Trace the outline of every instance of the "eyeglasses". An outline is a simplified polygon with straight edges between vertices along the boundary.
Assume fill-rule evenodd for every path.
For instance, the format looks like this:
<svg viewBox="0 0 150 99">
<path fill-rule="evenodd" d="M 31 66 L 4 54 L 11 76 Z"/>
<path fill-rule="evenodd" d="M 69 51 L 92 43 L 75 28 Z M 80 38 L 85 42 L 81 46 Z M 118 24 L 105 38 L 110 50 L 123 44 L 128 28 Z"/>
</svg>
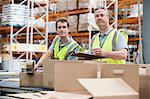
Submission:
<svg viewBox="0 0 150 99">
<path fill-rule="evenodd" d="M 59 29 L 63 28 L 64 29 L 68 27 L 66 26 L 60 26 L 56 27 Z"/>
</svg>

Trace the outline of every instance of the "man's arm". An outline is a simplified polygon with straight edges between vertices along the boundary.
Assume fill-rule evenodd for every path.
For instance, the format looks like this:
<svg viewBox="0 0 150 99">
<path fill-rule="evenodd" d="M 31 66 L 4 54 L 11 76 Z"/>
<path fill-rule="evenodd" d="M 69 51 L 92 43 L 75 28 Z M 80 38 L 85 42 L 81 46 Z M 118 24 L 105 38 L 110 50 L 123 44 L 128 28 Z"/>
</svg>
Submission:
<svg viewBox="0 0 150 99">
<path fill-rule="evenodd" d="M 127 49 L 121 49 L 117 51 L 102 51 L 102 49 L 100 48 L 95 48 L 97 49 L 93 49 L 92 51 L 95 55 L 100 56 L 107 57 L 105 58 L 110 58 L 118 60 L 123 59 L 127 59 Z"/>
<path fill-rule="evenodd" d="M 34 69 L 37 69 L 38 66 L 42 65 L 43 61 L 43 60 L 47 59 L 47 58 L 52 56 L 53 54 L 53 52 L 49 50 L 43 55 L 42 55 L 40 59 L 34 67 Z"/>
</svg>

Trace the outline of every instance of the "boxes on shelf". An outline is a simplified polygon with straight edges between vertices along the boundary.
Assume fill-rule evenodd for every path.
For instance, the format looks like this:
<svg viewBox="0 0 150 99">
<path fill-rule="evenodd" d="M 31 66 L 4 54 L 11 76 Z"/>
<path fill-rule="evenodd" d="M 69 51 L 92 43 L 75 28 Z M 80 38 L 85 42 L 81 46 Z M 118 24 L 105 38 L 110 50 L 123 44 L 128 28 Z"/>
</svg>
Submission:
<svg viewBox="0 0 150 99">
<path fill-rule="evenodd" d="M 68 17 L 67 20 L 68 18 L 70 32 L 77 32 L 78 19 L 78 16 L 76 15 L 71 15 L 73 16 L 68 16 Z"/>
<path fill-rule="evenodd" d="M 77 0 L 59 0 L 57 3 L 57 9 L 58 13 L 60 11 L 65 11 L 77 9 Z"/>
<path fill-rule="evenodd" d="M 138 12 L 138 8 L 139 9 L 140 15 L 141 17 L 143 14 L 143 5 L 141 4 L 137 5 L 139 4 L 134 4 L 130 6 L 130 16 L 128 16 L 128 18 L 137 17 L 139 16 Z M 139 8 L 138 7 L 139 5 Z"/>
<path fill-rule="evenodd" d="M 77 0 L 67 0 L 67 10 L 72 10 L 77 9 Z"/>
<path fill-rule="evenodd" d="M 78 8 L 89 8 L 90 4 L 92 8 L 95 8 L 101 5 L 101 3 L 102 5 L 101 0 L 79 0 L 78 3 Z"/>
<path fill-rule="evenodd" d="M 98 31 L 99 29 L 97 25 L 96 24 L 94 14 L 90 13 L 86 13 L 84 14 L 80 14 L 79 16 L 79 20 L 78 31 L 86 31 L 90 30 L 90 25 L 88 24 L 91 24 L 91 30 L 94 31 Z"/>
<path fill-rule="evenodd" d="M 57 3 L 57 9 L 58 13 L 60 11 L 66 11 L 67 9 L 67 0 L 59 0 Z"/>
</svg>

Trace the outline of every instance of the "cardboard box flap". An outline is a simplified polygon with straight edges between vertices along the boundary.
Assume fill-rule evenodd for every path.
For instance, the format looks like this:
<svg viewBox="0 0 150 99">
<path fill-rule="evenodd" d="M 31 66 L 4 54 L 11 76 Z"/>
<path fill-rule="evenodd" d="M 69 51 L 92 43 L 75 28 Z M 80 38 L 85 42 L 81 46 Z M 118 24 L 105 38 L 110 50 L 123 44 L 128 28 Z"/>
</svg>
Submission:
<svg viewBox="0 0 150 99">
<path fill-rule="evenodd" d="M 78 79 L 78 80 L 85 88 L 86 89 L 91 93 L 93 97 L 99 97 L 112 96 L 116 96 L 131 95 L 138 95 L 138 93 L 123 80 L 120 78 L 106 78 L 94 79 L 90 78 L 92 79 Z"/>
</svg>

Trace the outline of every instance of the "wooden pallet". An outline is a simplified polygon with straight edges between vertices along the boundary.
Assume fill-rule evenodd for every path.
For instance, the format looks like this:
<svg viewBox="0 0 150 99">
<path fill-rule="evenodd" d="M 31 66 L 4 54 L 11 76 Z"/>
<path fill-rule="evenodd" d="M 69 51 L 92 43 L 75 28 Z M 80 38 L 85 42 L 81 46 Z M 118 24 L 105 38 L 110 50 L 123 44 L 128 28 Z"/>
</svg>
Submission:
<svg viewBox="0 0 150 99">
<path fill-rule="evenodd" d="M 0 5 L 11 4 L 11 1 L 13 0 L 0 0 Z"/>
<path fill-rule="evenodd" d="M 11 4 L 12 2 L 12 0 L 0 0 L 0 5 L 2 5 Z M 15 0 L 14 4 L 15 3 L 19 3 L 23 1 L 24 0 Z"/>
</svg>

